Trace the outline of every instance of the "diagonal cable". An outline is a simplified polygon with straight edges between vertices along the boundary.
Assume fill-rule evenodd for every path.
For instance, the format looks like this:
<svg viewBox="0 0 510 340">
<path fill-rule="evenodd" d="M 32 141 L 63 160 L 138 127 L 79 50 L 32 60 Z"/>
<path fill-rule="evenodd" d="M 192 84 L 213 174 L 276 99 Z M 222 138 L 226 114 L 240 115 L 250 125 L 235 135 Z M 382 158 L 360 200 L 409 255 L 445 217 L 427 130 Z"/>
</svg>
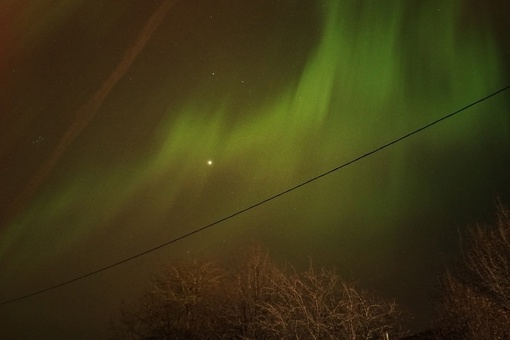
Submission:
<svg viewBox="0 0 510 340">
<path fill-rule="evenodd" d="M 374 149 L 345 163 L 298 184 L 245 208 L 238 211 L 218 220 L 156 246 L 131 256 L 105 266 L 68 280 L 52 286 L 38 290 L 32 292 L 24 295 L 0 302 L 0 306 L 12 303 L 62 287 L 105 271 L 153 252 L 217 225 L 278 198 L 339 170 L 355 163 L 423 131 L 460 113 L 503 92 L 510 89 L 510 84 L 451 113 L 446 115 L 423 126 Z"/>
</svg>

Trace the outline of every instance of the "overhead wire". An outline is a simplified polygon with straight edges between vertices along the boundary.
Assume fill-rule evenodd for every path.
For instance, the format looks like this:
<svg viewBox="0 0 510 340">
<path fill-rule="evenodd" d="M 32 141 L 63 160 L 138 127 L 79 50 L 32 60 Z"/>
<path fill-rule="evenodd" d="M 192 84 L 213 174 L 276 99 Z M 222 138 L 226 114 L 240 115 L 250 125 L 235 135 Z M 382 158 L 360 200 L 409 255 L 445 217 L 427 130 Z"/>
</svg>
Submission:
<svg viewBox="0 0 510 340">
<path fill-rule="evenodd" d="M 378 152 L 421 132 L 462 112 L 503 92 L 510 89 L 510 84 L 457 110 L 395 139 L 380 146 L 366 153 L 318 175 L 271 196 L 256 203 L 233 213 L 227 216 L 158 245 L 118 261 L 60 283 L 17 297 L 0 302 L 0 306 L 9 304 L 54 290 L 105 271 L 148 254 L 182 240 L 226 221 L 278 198 L 311 183 L 353 164 Z"/>
</svg>

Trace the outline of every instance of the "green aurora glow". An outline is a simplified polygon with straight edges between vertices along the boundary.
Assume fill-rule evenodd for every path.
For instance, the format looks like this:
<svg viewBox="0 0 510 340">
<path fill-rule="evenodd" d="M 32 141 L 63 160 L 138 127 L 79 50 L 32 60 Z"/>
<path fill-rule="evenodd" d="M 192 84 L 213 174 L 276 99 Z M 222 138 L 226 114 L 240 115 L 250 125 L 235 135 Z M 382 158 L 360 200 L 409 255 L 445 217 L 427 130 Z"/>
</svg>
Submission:
<svg viewBox="0 0 510 340">
<path fill-rule="evenodd" d="M 178 98 L 173 93 L 180 83 L 175 75 L 180 65 L 165 65 L 166 52 L 151 66 L 163 33 L 152 43 L 98 114 L 125 111 L 126 123 L 119 122 L 118 127 L 140 125 L 140 137 L 133 135 L 131 144 L 109 143 L 118 129 L 101 127 L 101 118 L 87 130 L 26 208 L 0 234 L 0 263 L 10 278 L 23 279 L 17 268 L 44 268 L 100 237 L 116 235 L 116 247 L 95 249 L 101 265 L 168 240 L 234 212 L 358 156 L 461 107 L 505 85 L 502 60 L 493 35 L 483 20 L 474 24 L 460 15 L 465 3 L 452 1 L 318 1 L 317 12 L 323 22 L 317 39 L 311 32 L 302 68 L 277 74 L 273 65 L 264 70 L 250 69 L 248 56 L 226 58 L 223 44 L 201 60 L 202 73 L 179 75 L 196 79 L 193 88 Z M 234 243 L 248 237 L 258 238 L 279 249 L 290 249 L 292 256 L 335 258 L 340 266 L 373 266 L 373 262 L 391 267 L 398 250 L 402 223 L 425 216 L 455 199 L 454 189 L 443 194 L 442 180 L 456 188 L 483 175 L 483 168 L 470 169 L 468 174 L 449 173 L 436 182 L 448 159 L 470 160 L 473 154 L 482 156 L 490 145 L 508 145 L 510 135 L 507 102 L 497 97 L 403 143 L 285 197 L 224 226 L 219 225 L 196 240 L 201 249 L 214 249 L 223 241 Z M 138 73 L 153 72 L 159 83 L 137 86 L 143 99 L 129 93 L 135 88 L 129 79 Z M 293 50 L 283 51 L 268 45 L 264 58 L 282 61 L 293 58 Z M 273 32 L 275 42 L 287 39 L 283 32 Z M 315 248 L 334 249 L 317 256 Z M 229 33 L 237 39 L 245 33 L 234 30 Z M 193 250 L 193 239 L 181 246 Z M 116 149 L 125 151 L 113 157 Z M 161 27 L 162 32 L 175 27 Z M 370 246 L 370 255 L 363 248 Z"/>
</svg>

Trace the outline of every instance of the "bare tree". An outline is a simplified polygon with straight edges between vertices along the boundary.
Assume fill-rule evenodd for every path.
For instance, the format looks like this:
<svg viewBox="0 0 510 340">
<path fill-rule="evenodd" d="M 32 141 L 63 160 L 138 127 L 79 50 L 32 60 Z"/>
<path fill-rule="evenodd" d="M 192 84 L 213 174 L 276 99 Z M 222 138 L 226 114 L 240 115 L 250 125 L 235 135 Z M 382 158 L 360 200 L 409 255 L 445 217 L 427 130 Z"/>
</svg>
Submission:
<svg viewBox="0 0 510 340">
<path fill-rule="evenodd" d="M 222 285 L 225 272 L 213 262 L 200 262 L 196 261 L 179 262 L 179 263 L 165 267 L 161 273 L 153 278 L 152 287 L 145 291 L 138 303 L 134 304 L 122 304 L 121 309 L 121 327 L 118 327 L 119 335 L 123 337 L 130 337 L 134 339 L 204 339 L 215 338 L 216 333 L 221 333 L 221 318 L 217 317 L 216 311 L 222 303 L 220 297 L 224 291 Z"/>
<path fill-rule="evenodd" d="M 242 339 L 268 339 L 267 331 L 260 327 L 260 317 L 264 312 L 262 306 L 267 303 L 270 303 L 270 297 L 267 293 L 267 289 L 272 283 L 271 279 L 278 271 L 277 267 L 271 262 L 268 252 L 262 250 L 260 246 L 252 245 L 245 254 L 240 254 L 232 265 L 231 274 L 231 280 L 229 285 L 230 297 L 230 304 L 226 311 L 233 330 L 236 331 L 235 337 Z"/>
<path fill-rule="evenodd" d="M 461 262 L 458 267 L 451 271 L 446 272 L 441 281 L 442 292 L 440 301 L 438 305 L 438 326 L 441 336 L 462 339 L 510 339 L 510 280 L 510 218 L 509 211 L 500 204 L 498 208 L 497 219 L 494 226 L 484 225 L 479 225 L 472 229 L 467 240 L 462 244 L 463 248 Z"/>
<path fill-rule="evenodd" d="M 395 303 L 382 300 L 343 281 L 335 271 L 322 269 L 316 272 L 311 264 L 307 271 L 299 274 L 291 268 L 280 267 L 271 262 L 268 253 L 253 246 L 246 256 L 227 271 L 210 262 L 200 263 L 196 261 L 170 266 L 154 279 L 152 288 L 146 291 L 139 302 L 132 306 L 127 305 L 121 306 L 122 336 L 137 339 L 225 339 L 384 339 L 403 334 L 398 325 L 399 312 Z"/>
<path fill-rule="evenodd" d="M 272 338 L 293 339 L 384 339 L 405 334 L 398 325 L 399 312 L 395 303 L 383 300 L 356 288 L 354 284 L 343 282 L 335 271 L 322 269 L 318 272 L 311 267 L 302 274 L 298 274 L 293 271 L 289 274 L 279 270 L 272 279 L 272 284 L 267 288 L 271 297 L 263 306 L 264 312 L 260 319 L 260 327 L 271 332 Z"/>
</svg>

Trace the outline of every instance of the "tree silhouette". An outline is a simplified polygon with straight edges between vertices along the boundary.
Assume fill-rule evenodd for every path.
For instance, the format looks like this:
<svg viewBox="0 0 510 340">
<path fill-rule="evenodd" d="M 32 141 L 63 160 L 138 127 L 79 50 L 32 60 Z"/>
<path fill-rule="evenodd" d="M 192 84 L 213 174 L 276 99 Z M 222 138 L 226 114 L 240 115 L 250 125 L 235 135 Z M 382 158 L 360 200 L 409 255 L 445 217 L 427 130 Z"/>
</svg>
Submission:
<svg viewBox="0 0 510 340">
<path fill-rule="evenodd" d="M 398 324 L 400 313 L 394 302 L 384 300 L 357 288 L 354 284 L 343 281 L 335 271 L 323 269 L 315 270 L 311 264 L 308 270 L 298 274 L 294 269 L 275 265 L 270 259 L 268 253 L 257 247 L 252 247 L 243 258 L 226 270 L 214 262 L 187 261 L 169 265 L 153 279 L 150 289 L 146 290 L 138 302 L 130 304 L 123 304 L 120 309 L 121 315 L 117 328 L 117 335 L 122 338 L 145 339 L 353 339 L 387 339 L 403 334 Z"/>
<path fill-rule="evenodd" d="M 461 261 L 455 269 L 446 272 L 441 281 L 442 290 L 438 306 L 438 333 L 442 338 L 457 339 L 510 339 L 510 215 L 508 210 L 499 203 L 496 223 L 492 225 L 479 225 L 471 229 L 468 239 L 462 243 L 463 248 Z"/>
</svg>

